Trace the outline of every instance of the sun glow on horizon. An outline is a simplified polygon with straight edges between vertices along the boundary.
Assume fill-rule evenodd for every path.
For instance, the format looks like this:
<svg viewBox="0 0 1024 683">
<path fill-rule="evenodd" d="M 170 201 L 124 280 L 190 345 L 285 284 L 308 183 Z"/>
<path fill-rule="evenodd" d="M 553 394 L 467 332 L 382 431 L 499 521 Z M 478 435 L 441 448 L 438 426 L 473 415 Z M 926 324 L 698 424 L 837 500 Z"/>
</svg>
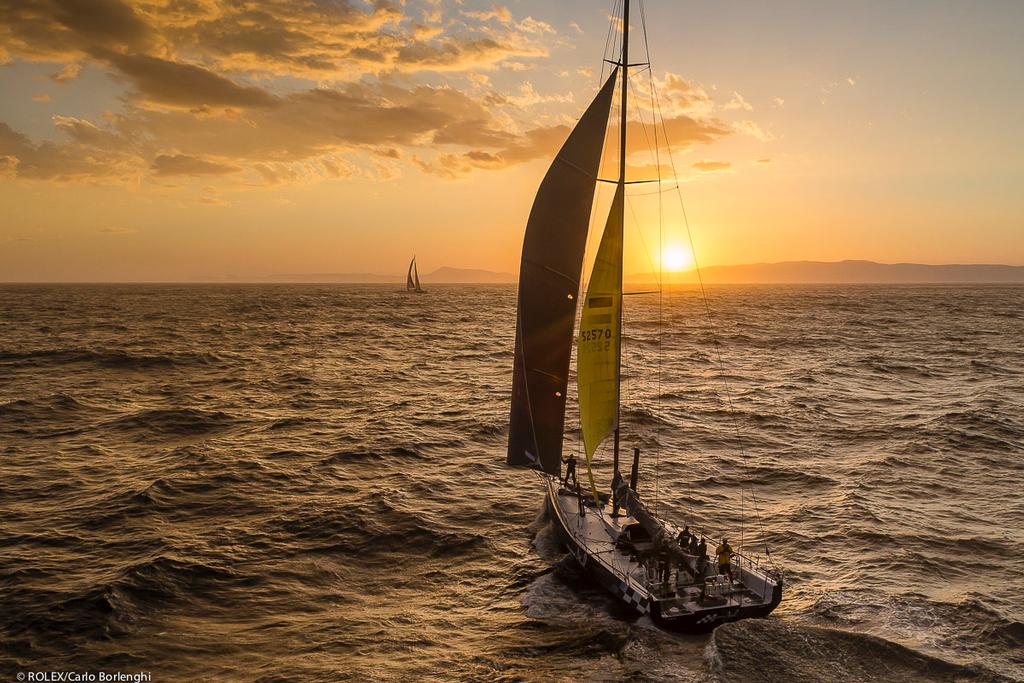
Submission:
<svg viewBox="0 0 1024 683">
<path fill-rule="evenodd" d="M 693 269 L 695 266 L 695 262 L 692 251 L 688 246 L 675 244 L 667 245 L 663 250 L 661 256 L 661 267 L 664 272 L 681 272 Z"/>
</svg>

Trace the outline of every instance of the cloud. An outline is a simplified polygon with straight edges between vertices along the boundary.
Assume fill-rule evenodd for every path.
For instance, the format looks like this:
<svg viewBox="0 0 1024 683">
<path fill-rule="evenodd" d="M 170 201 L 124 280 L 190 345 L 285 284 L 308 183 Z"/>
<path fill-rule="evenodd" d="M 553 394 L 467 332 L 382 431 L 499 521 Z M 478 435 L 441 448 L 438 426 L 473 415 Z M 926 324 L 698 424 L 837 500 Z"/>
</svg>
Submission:
<svg viewBox="0 0 1024 683">
<path fill-rule="evenodd" d="M 83 146 L 99 148 L 108 151 L 124 151 L 132 146 L 130 142 L 116 132 L 99 128 L 91 122 L 80 118 L 57 115 L 50 118 L 55 127 Z"/>
<path fill-rule="evenodd" d="M 491 10 L 474 12 L 475 11 L 463 11 L 461 15 L 481 21 L 486 21 L 495 19 L 504 24 L 509 24 L 512 20 L 511 12 L 506 7 L 493 5 Z"/>
<path fill-rule="evenodd" d="M 50 75 L 50 77 L 54 82 L 63 83 L 76 79 L 80 73 L 82 68 L 80 64 L 72 62 L 65 65 L 58 71 Z"/>
<path fill-rule="evenodd" d="M 114 45 L 137 49 L 146 45 L 151 39 L 153 32 L 149 25 L 137 14 L 133 8 L 119 0 L 53 0 L 40 4 L 48 5 L 54 19 L 69 30 L 81 41 L 93 44 Z"/>
<path fill-rule="evenodd" d="M 47 94 L 36 94 L 38 95 L 33 95 L 31 99 L 35 102 L 42 103 L 50 102 L 52 98 Z"/>
<path fill-rule="evenodd" d="M 520 85 L 516 94 L 503 96 L 504 102 L 508 102 L 518 107 L 523 108 L 550 103 L 571 103 L 575 99 L 573 93 L 554 94 L 542 95 L 538 93 L 530 81 L 523 81 Z"/>
<path fill-rule="evenodd" d="M 750 111 L 754 109 L 738 92 L 734 91 L 731 100 L 723 106 L 723 109 L 728 110 L 737 110 Z"/>
<path fill-rule="evenodd" d="M 148 0 L 130 5 L 120 0 L 0 0 L 0 52 L 30 60 L 74 63 L 84 60 L 111 62 L 110 53 L 149 57 L 196 66 L 230 78 L 231 72 L 331 80 L 355 78 L 369 70 L 375 73 L 467 70 L 493 67 L 511 57 L 534 57 L 548 54 L 544 43 L 554 31 L 548 24 L 528 17 L 517 23 L 506 8 L 496 6 L 489 12 L 464 14 L 464 20 L 442 24 L 439 4 L 424 10 L 424 22 L 410 20 L 403 3 L 386 1 L 362 2 L 355 0 L 307 1 L 267 0 L 258 3 L 227 0 Z"/>
<path fill-rule="evenodd" d="M 155 36 L 150 26 L 133 8 L 118 0 L 37 0 L 31 3 L 20 0 L 0 0 L 0 47 L 9 53 L 29 59 L 44 61 L 73 61 L 91 46 L 104 46 L 110 49 L 140 50 L 151 46 Z"/>
<path fill-rule="evenodd" d="M 519 28 L 529 33 L 542 34 L 555 34 L 557 33 L 551 25 L 543 21 L 535 19 L 530 15 L 518 24 Z"/>
<path fill-rule="evenodd" d="M 55 116 L 52 123 L 67 139 L 37 145 L 5 125 L 0 130 L 0 154 L 14 160 L 5 163 L 5 173 L 27 179 L 104 180 L 119 182 L 129 177 L 213 174 L 226 174 L 249 168 L 266 180 L 277 182 L 294 179 L 351 176 L 350 166 L 336 157 L 338 153 L 362 150 L 386 160 L 402 158 L 401 147 L 424 148 L 440 145 L 468 148 L 482 146 L 495 148 L 513 145 L 520 137 L 504 129 L 483 101 L 449 87 L 418 86 L 408 89 L 385 83 L 356 83 L 336 90 L 320 89 L 301 91 L 277 98 L 275 106 L 236 111 L 133 108 L 109 117 L 109 125 L 101 127 L 79 117 Z M 291 164 L 317 160 L 315 164 L 299 174 Z M 395 170 L 380 167 L 378 175 L 393 175 Z"/>
<path fill-rule="evenodd" d="M 64 182 L 81 181 L 104 181 L 127 182 L 138 179 L 144 172 L 145 164 L 138 156 L 126 150 L 120 143 L 109 148 L 97 147 L 74 139 L 70 142 L 45 141 L 38 144 L 12 129 L 5 123 L 0 122 L 0 158 L 6 159 L 3 165 L 5 175 L 32 180 L 48 180 Z"/>
<path fill-rule="evenodd" d="M 4 155 L 0 154 L 0 178 L 12 178 L 17 176 L 17 166 L 19 163 L 19 159 L 12 155 Z"/>
<path fill-rule="evenodd" d="M 287 164 L 279 163 L 271 163 L 269 164 L 257 164 L 253 167 L 263 178 L 267 184 L 277 184 L 297 181 L 301 176 L 300 172 Z"/>
<path fill-rule="evenodd" d="M 36 143 L 5 126 L 0 131 L 0 156 L 5 177 L 117 183 L 196 175 L 220 177 L 219 183 L 279 183 L 354 176 L 386 178 L 410 164 L 448 178 L 477 170 L 496 170 L 552 156 L 567 136 L 580 92 L 538 92 L 530 81 L 496 93 L 485 73 L 499 67 L 505 74 L 533 69 L 553 44 L 567 45 L 549 23 L 530 16 L 520 18 L 501 4 L 470 12 L 457 3 L 443 13 L 441 0 L 414 3 L 382 0 L 145 0 L 0 0 L 0 56 L 64 64 L 49 77 L 58 83 L 74 79 L 85 69 L 107 71 L 126 88 L 102 118 L 53 117 L 61 139 Z M 724 107 L 716 104 L 702 85 L 671 73 L 658 83 L 672 149 L 710 143 L 737 132 L 755 134 L 753 122 L 725 123 L 714 116 L 719 109 L 751 110 L 738 92 Z M 648 140 L 640 123 L 631 122 L 627 131 L 631 150 L 647 150 Z M 592 79 L 593 72 L 584 68 L 577 73 Z"/>
<path fill-rule="evenodd" d="M 690 81 L 680 75 L 668 72 L 661 82 L 657 84 L 664 116 L 670 116 L 676 114 L 687 114 L 693 116 L 709 116 L 715 109 L 715 103 L 709 95 L 703 85 Z"/>
<path fill-rule="evenodd" d="M 432 162 L 417 158 L 416 163 L 423 171 L 436 174 L 446 178 L 457 178 L 475 169 L 496 170 L 539 159 L 550 160 L 567 138 L 571 128 L 565 124 L 532 128 L 514 139 L 514 143 L 493 151 L 474 149 L 461 155 L 443 154 Z M 664 131 L 659 125 L 659 147 L 663 150 L 682 150 L 698 144 L 706 144 L 732 133 L 726 125 L 716 120 L 703 121 L 684 116 L 679 116 L 665 121 Z M 653 142 L 653 133 L 649 129 L 646 135 L 642 124 L 631 120 L 627 125 L 627 148 L 637 153 L 644 153 Z M 617 148 L 613 145 L 608 145 L 605 150 L 605 167 L 612 167 L 617 161 Z M 667 166 L 662 169 L 664 175 L 670 175 L 670 170 Z M 667 142 L 664 136 L 665 130 L 669 137 Z"/>
<path fill-rule="evenodd" d="M 222 175 L 234 173 L 241 171 L 240 167 L 181 154 L 174 155 L 160 155 L 155 158 L 151 167 L 155 176 L 162 177 L 186 175 L 190 176 L 213 175 Z"/>
<path fill-rule="evenodd" d="M 764 131 L 759 124 L 751 120 L 742 120 L 733 123 L 733 128 L 738 132 L 748 135 L 757 139 L 762 142 L 766 142 L 774 140 L 775 136 L 769 132 Z"/>
<path fill-rule="evenodd" d="M 255 87 L 241 86 L 226 78 L 201 67 L 190 64 L 175 62 L 144 55 L 126 55 L 98 49 L 96 52 L 131 80 L 142 96 L 150 101 L 170 105 L 192 107 L 200 106 L 267 107 L 275 104 L 277 99 L 265 91 Z"/>
<path fill-rule="evenodd" d="M 731 168 L 732 164 L 728 162 L 724 162 L 709 160 L 701 160 L 692 164 L 692 167 L 704 173 L 725 171 Z"/>
<path fill-rule="evenodd" d="M 482 151 L 476 150 L 460 154 L 446 153 L 439 155 L 433 160 L 425 160 L 416 155 L 413 159 L 414 163 L 423 171 L 450 180 L 457 179 L 466 175 L 475 169 L 489 169 L 494 170 L 503 168 L 508 165 L 505 159 L 495 154 Z"/>
<path fill-rule="evenodd" d="M 772 101 L 774 108 L 780 108 L 784 106 L 785 102 L 784 98 L 778 97 L 774 97 Z"/>
<path fill-rule="evenodd" d="M 454 71 L 492 66 L 511 57 L 539 57 L 547 54 L 544 49 L 523 44 L 518 46 L 508 43 L 503 43 L 491 37 L 474 38 L 456 37 L 434 42 L 415 41 L 398 49 L 394 56 L 395 63 L 401 67 L 419 70 Z"/>
<path fill-rule="evenodd" d="M 668 137 L 667 142 L 663 136 L 659 136 L 659 143 L 666 147 L 670 146 L 674 149 L 680 149 L 690 147 L 696 144 L 709 144 L 719 138 L 730 135 L 731 131 L 726 124 L 716 119 L 700 119 L 684 115 L 664 119 L 664 132 Z M 632 122 L 627 128 L 627 135 L 633 134 L 633 139 L 626 142 L 634 149 L 638 149 L 641 143 L 642 129 L 640 124 Z M 646 137 L 643 138 L 644 144 L 646 144 Z"/>
<path fill-rule="evenodd" d="M 136 234 L 139 230 L 132 228 L 128 228 L 121 226 L 106 226 L 99 229 L 98 232 L 113 235 L 121 235 Z"/>
</svg>

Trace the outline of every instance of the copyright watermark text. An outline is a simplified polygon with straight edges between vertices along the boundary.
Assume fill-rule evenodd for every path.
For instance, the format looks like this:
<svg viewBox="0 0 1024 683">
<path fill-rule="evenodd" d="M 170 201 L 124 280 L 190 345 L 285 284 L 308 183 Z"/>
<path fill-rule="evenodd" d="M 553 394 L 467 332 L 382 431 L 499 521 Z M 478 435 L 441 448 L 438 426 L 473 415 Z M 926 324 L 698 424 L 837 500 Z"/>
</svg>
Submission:
<svg viewBox="0 0 1024 683">
<path fill-rule="evenodd" d="M 151 672 L 145 671 L 133 672 L 111 671 L 21 671 L 16 674 L 16 681 L 30 683 L 151 683 L 153 679 Z"/>
</svg>

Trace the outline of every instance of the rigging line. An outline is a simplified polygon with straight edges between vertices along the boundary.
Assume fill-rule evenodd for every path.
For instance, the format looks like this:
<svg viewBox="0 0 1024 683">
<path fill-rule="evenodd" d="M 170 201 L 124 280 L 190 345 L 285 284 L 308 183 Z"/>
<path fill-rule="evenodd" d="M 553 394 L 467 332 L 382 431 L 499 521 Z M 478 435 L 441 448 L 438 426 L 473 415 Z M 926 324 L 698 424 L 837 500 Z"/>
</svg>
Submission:
<svg viewBox="0 0 1024 683">
<path fill-rule="evenodd" d="M 586 265 L 588 261 L 587 256 L 590 251 L 590 242 L 594 235 L 594 226 L 597 215 L 593 208 L 600 206 L 602 185 L 599 181 L 596 185 L 587 235 L 587 242 L 584 246 L 583 266 L 579 285 L 583 293 L 584 298 L 589 285 L 589 280 L 586 276 L 588 271 Z M 604 170 L 607 162 L 609 141 L 611 128 L 606 120 L 606 126 L 597 176 L 599 178 L 604 175 Z M 575 436 L 577 455 L 581 455 L 582 441 L 582 419 L 577 406 Z M 574 318 L 574 329 L 578 329 L 582 314 L 582 306 L 578 306 Z M 608 56 L 608 45 L 612 32 L 613 22 L 609 22 L 609 27 L 605 45 L 603 57 Z M 604 60 L 602 61 L 601 77 L 597 86 L 602 87 L 605 80 L 604 67 Z M 621 0 L 616 0 L 613 4 L 613 13 Z M 575 343 L 572 351 L 576 351 Z M 576 404 L 578 407 L 578 394 Z"/>
<path fill-rule="evenodd" d="M 607 61 L 605 58 L 609 55 L 608 48 L 611 41 L 612 33 L 614 22 L 609 21 L 608 29 L 604 46 L 604 50 L 602 56 L 602 61 L 601 74 L 598 83 L 599 85 L 604 82 L 605 70 L 605 65 Z M 614 0 L 612 8 L 612 16 L 615 16 L 615 6 L 616 8 L 619 0 Z"/>
<path fill-rule="evenodd" d="M 650 251 L 647 247 L 642 231 L 640 229 L 640 222 L 635 211 L 631 198 L 625 196 L 626 203 L 629 208 L 637 229 L 636 232 L 640 239 L 645 255 L 647 258 L 652 273 L 658 272 L 658 269 L 651 258 Z M 662 284 L 659 272 L 659 279 L 657 283 L 660 290 Z"/>
<path fill-rule="evenodd" d="M 652 149 L 650 137 L 647 131 L 647 125 L 643 117 L 642 111 L 637 103 L 640 98 L 639 93 L 631 78 L 629 84 L 633 91 L 634 97 L 633 106 L 645 137 L 645 140 L 647 144 L 648 150 L 654 157 L 656 150 Z M 652 109 L 652 127 L 656 127 L 656 122 Z"/>
<path fill-rule="evenodd" d="M 768 547 L 767 537 L 767 533 L 762 522 L 756 502 L 752 494 L 751 496 L 756 515 L 762 534 L 762 538 L 765 548 L 767 561 L 774 567 L 774 563 L 771 559 L 770 551 Z"/>
<path fill-rule="evenodd" d="M 614 57 L 621 53 L 621 44 L 620 40 L 622 32 L 613 29 L 622 25 L 624 9 L 624 0 L 617 0 L 613 8 L 613 13 L 608 24 L 611 31 L 611 51 L 608 56 Z"/>
<path fill-rule="evenodd" d="M 652 196 L 666 193 L 674 191 L 676 188 L 676 186 L 671 186 L 660 189 L 646 192 L 634 192 L 630 195 L 634 197 L 639 197 Z M 650 181 L 653 182 L 660 182 L 655 180 Z"/>
<path fill-rule="evenodd" d="M 677 194 L 682 212 L 700 289 L 701 294 L 710 329 L 712 334 L 713 345 L 720 372 L 719 380 L 722 384 L 727 405 L 730 413 L 736 413 L 732 400 L 728 377 L 725 372 L 717 333 L 697 257 L 681 190 L 677 190 Z M 674 174 L 678 177 L 663 117 L 660 106 L 660 100 L 656 89 L 652 90 L 665 135 L 668 154 Z M 749 469 L 747 462 L 747 454 L 740 437 L 738 425 L 734 424 L 733 429 L 736 436 L 744 469 Z M 741 539 L 743 531 L 743 485 L 740 484 L 740 508 Z"/>
<path fill-rule="evenodd" d="M 658 359 L 656 409 L 658 415 L 662 415 L 663 377 L 663 351 L 664 329 L 663 319 L 665 282 L 663 257 L 664 251 L 664 224 L 663 193 L 658 191 L 659 230 L 659 264 L 658 341 Z M 644 0 L 639 0 L 639 6 L 646 58 L 648 63 L 647 70 L 652 96 L 651 100 L 652 126 L 654 133 L 654 150 L 656 171 L 658 175 L 659 191 L 661 187 L 662 179 L 656 112 L 653 103 L 653 72 L 647 30 Z M 659 501 L 660 477 L 661 439 L 657 437 L 660 424 L 656 422 L 655 433 L 655 514 L 657 514 Z"/>
</svg>

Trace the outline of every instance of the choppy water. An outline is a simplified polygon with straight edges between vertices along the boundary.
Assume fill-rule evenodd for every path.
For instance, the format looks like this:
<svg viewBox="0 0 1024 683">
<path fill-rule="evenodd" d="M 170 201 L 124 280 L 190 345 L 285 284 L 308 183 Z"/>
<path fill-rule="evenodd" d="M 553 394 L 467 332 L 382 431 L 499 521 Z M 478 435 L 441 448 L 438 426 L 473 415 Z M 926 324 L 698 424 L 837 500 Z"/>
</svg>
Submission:
<svg viewBox="0 0 1024 683">
<path fill-rule="evenodd" d="M 552 540 L 535 475 L 503 466 L 515 293 L 509 286 L 435 286 L 424 296 L 409 296 L 388 286 L 21 286 L 0 288 L 0 670 L 150 670 L 157 680 L 509 679 L 704 680 L 707 637 L 672 636 L 628 615 L 599 590 L 575 585 L 576 571 Z M 787 596 L 773 618 L 786 629 L 812 625 L 870 634 L 941 659 L 1020 679 L 1024 671 L 1024 287 L 716 287 L 709 292 L 734 409 L 723 402 L 715 348 L 698 293 L 684 288 L 665 298 L 660 329 L 656 296 L 628 299 L 626 446 L 643 446 L 642 492 L 672 519 L 731 536 L 756 552 L 767 542 L 787 573 Z M 742 658 L 716 663 L 741 679 Z"/>
</svg>

